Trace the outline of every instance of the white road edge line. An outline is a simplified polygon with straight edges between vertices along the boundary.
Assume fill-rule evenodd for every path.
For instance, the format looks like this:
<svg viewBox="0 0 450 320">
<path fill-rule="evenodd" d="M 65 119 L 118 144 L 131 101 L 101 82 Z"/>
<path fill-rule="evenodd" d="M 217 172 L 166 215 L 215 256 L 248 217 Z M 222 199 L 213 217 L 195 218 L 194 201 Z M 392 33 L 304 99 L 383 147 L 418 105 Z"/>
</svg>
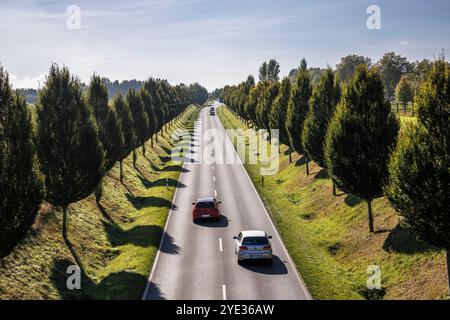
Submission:
<svg viewBox="0 0 450 320">
<path fill-rule="evenodd" d="M 141 300 L 146 300 L 152 279 L 154 275 L 162 247 L 162 246 L 164 242 L 170 219 L 173 211 L 171 206 L 168 214 L 161 239 L 158 248 L 157 253 L 153 262 L 152 268 L 149 276 L 148 279 L 144 293 Z M 182 168 L 181 168 L 176 187 L 172 201 L 172 203 L 175 203 L 175 201 L 179 187 L 181 178 L 184 173 L 185 165 L 185 161 L 183 161 Z"/>
<path fill-rule="evenodd" d="M 223 252 L 222 238 L 219 238 L 219 248 L 220 252 Z"/>
<path fill-rule="evenodd" d="M 226 286 L 224 283 L 222 286 L 222 290 L 223 300 L 227 300 L 227 297 Z"/>
<path fill-rule="evenodd" d="M 215 183 L 216 179 L 215 176 L 213 176 L 213 180 Z"/>
<path fill-rule="evenodd" d="M 296 264 L 294 264 L 292 259 L 289 253 L 286 248 L 285 244 L 273 222 L 271 217 L 268 212 L 255 187 L 247 171 L 243 164 L 241 167 L 250 183 L 266 214 L 272 227 L 274 230 L 276 235 L 279 240 L 286 255 L 302 288 L 305 293 L 308 300 L 312 300 L 312 297 L 309 292 L 305 284 L 303 279 L 299 273 Z M 236 151 L 232 142 L 228 134 L 221 121 L 216 118 L 215 119 L 221 126 L 227 134 L 226 135 L 229 141 L 233 147 L 233 149 L 240 161 L 243 163 L 239 155 Z"/>
</svg>

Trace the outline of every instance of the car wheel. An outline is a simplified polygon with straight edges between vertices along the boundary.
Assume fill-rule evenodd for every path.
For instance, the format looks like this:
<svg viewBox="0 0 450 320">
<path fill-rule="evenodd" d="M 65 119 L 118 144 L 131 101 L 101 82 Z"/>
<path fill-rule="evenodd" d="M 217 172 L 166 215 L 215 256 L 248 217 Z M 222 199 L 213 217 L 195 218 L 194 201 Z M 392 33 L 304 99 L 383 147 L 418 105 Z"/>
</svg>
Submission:
<svg viewBox="0 0 450 320">
<path fill-rule="evenodd" d="M 237 260 L 238 265 L 242 265 L 243 263 L 243 261 L 238 259 Z"/>
</svg>

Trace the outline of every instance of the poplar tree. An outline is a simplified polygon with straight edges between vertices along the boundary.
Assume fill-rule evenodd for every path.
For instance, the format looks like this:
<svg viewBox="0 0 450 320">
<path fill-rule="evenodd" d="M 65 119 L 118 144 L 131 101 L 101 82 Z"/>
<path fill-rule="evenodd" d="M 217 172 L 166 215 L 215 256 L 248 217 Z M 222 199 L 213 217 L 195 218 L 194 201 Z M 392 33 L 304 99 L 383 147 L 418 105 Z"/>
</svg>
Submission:
<svg viewBox="0 0 450 320">
<path fill-rule="evenodd" d="M 31 118 L 24 98 L 13 92 L 10 85 L 7 72 L 0 66 L 0 257 L 7 253 L 20 240 L 33 224 L 43 198 L 43 180 L 38 168 L 35 146 L 33 142 L 33 134 Z"/>
<path fill-rule="evenodd" d="M 395 146 L 399 129 L 399 121 L 391 111 L 389 102 L 385 99 L 383 83 L 378 73 L 374 70 L 369 70 L 364 66 L 360 66 L 355 73 L 354 78 L 344 86 L 342 98 L 330 123 L 326 137 L 325 154 L 326 162 L 329 174 L 335 184 L 343 191 L 357 196 L 366 200 L 368 207 L 369 230 L 374 233 L 372 206 L 372 200 L 383 195 L 383 184 L 388 180 L 388 162 L 390 150 Z"/>
<path fill-rule="evenodd" d="M 323 168 L 326 168 L 326 163 L 324 155 L 324 146 L 325 138 L 329 122 L 335 110 L 340 98 L 340 87 L 335 78 L 335 74 L 331 69 L 327 69 L 323 75 L 320 81 L 314 89 L 310 101 L 310 108 L 305 120 L 302 135 L 302 140 L 305 151 L 309 157 Z M 333 185 L 333 195 L 336 194 L 334 183 Z"/>
<path fill-rule="evenodd" d="M 274 101 L 279 93 L 279 82 L 264 82 L 262 91 L 257 104 L 256 114 L 257 112 L 258 123 L 259 127 L 263 129 L 270 130 L 269 115 L 271 109 Z"/>
<path fill-rule="evenodd" d="M 81 84 L 79 79 L 70 75 L 68 68 L 61 68 L 54 64 L 50 68 L 46 82 L 39 95 L 38 104 L 38 152 L 42 170 L 44 175 L 48 201 L 63 208 L 63 237 L 67 243 L 68 215 L 68 206 L 72 203 L 80 200 L 90 195 L 99 183 L 103 175 L 104 161 L 104 149 L 99 139 L 97 125 L 91 109 L 83 99 Z"/>
<path fill-rule="evenodd" d="M 288 134 L 290 147 L 290 152 L 293 150 L 300 154 L 304 154 L 304 150 L 302 142 L 302 133 L 304 121 L 309 110 L 309 100 L 312 93 L 312 89 L 305 59 L 302 59 L 301 65 L 294 84 L 292 90 L 287 112 L 286 121 L 286 130 Z M 309 174 L 309 169 L 307 166 L 307 174 Z M 291 162 L 291 155 L 290 160 Z"/>
<path fill-rule="evenodd" d="M 135 134 L 135 144 L 134 149 L 142 145 L 143 154 L 145 154 L 145 143 L 147 139 L 149 132 L 149 120 L 141 97 L 137 91 L 131 88 L 127 95 L 127 103 L 130 109 L 133 119 L 133 126 Z M 134 155 L 134 165 L 137 158 Z"/>
<path fill-rule="evenodd" d="M 152 98 L 148 92 L 145 88 L 140 89 L 140 94 L 144 107 L 144 109 L 146 113 L 148 121 L 148 128 L 147 139 L 151 139 L 151 145 L 153 148 L 153 136 L 156 132 L 157 121 L 153 104 Z M 143 148 L 143 153 L 145 156 L 145 148 Z"/>
<path fill-rule="evenodd" d="M 438 60 L 431 68 L 424 83 L 415 99 L 418 107 L 418 123 L 409 125 L 404 132 L 398 144 L 389 161 L 389 182 L 385 189 L 389 201 L 419 238 L 430 243 L 445 249 L 447 258 L 448 282 L 450 293 L 450 169 L 450 127 L 449 123 L 450 115 L 450 69 L 444 60 Z"/>
<path fill-rule="evenodd" d="M 114 107 L 109 105 L 108 102 L 109 101 L 107 88 L 102 79 L 97 75 L 92 75 L 87 95 L 87 100 L 90 107 L 92 108 L 94 116 L 97 122 L 99 135 L 100 140 L 105 150 L 105 161 L 104 170 L 105 172 L 109 171 L 120 158 L 122 146 L 124 142 L 124 139 L 121 124 Z"/>
<path fill-rule="evenodd" d="M 120 167 L 120 182 L 123 183 L 123 161 L 134 149 L 136 142 L 136 138 L 134 130 L 134 124 L 132 114 L 130 108 L 123 97 L 119 92 L 114 99 L 113 105 L 117 112 L 119 120 L 121 124 L 124 138 L 124 143 L 121 149 L 119 161 Z"/>
<path fill-rule="evenodd" d="M 284 144 L 289 144 L 289 139 L 285 125 L 288 106 L 291 92 L 291 84 L 289 78 L 285 77 L 283 80 L 280 87 L 279 93 L 270 111 L 269 118 L 270 129 L 278 129 L 279 131 L 280 142 Z"/>
</svg>

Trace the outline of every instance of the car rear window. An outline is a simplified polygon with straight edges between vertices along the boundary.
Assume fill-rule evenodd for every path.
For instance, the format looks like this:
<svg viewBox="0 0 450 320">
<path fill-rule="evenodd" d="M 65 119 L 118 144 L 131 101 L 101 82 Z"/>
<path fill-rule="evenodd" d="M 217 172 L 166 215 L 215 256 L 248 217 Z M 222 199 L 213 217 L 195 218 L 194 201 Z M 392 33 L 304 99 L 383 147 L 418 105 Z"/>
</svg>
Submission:
<svg viewBox="0 0 450 320">
<path fill-rule="evenodd" d="M 263 237 L 246 237 L 245 239 L 244 237 L 242 244 L 245 245 L 264 245 L 268 244 L 268 242 L 267 238 Z"/>
<path fill-rule="evenodd" d="M 214 202 L 198 202 L 196 206 L 196 208 L 213 208 L 215 207 Z"/>
</svg>

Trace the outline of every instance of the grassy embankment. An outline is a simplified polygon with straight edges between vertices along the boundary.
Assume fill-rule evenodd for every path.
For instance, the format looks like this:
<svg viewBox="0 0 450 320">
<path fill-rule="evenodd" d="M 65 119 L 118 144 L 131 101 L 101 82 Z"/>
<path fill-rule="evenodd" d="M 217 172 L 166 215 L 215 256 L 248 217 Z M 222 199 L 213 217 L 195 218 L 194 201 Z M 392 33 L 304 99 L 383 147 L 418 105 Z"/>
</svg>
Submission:
<svg viewBox="0 0 450 320">
<path fill-rule="evenodd" d="M 119 168 L 118 164 L 105 176 L 103 196 L 101 203 L 102 208 L 98 207 L 93 195 L 70 206 L 69 215 L 69 238 L 73 245 L 73 254 L 66 245 L 61 237 L 62 219 L 61 209 L 44 204 L 31 231 L 9 255 L 0 260 L 0 299 L 141 299 L 147 280 L 162 234 L 177 182 L 181 167 L 170 160 L 170 152 L 175 143 L 170 138 L 170 132 L 176 128 L 184 127 L 192 131 L 200 108 L 191 105 L 164 137 L 159 136 L 159 143 L 152 148 L 148 141 L 146 158 L 138 149 L 137 169 L 133 167 L 131 154 L 124 162 L 124 186 L 119 181 Z M 82 290 L 68 290 L 66 284 L 68 266 L 74 264 L 74 255 L 82 262 Z"/>
<path fill-rule="evenodd" d="M 400 225 L 398 217 L 385 198 L 378 199 L 373 203 L 376 233 L 370 235 L 368 228 L 366 204 L 357 197 L 345 194 L 338 190 L 338 196 L 332 196 L 332 184 L 325 171 L 315 164 L 310 165 L 311 174 L 306 177 L 304 160 L 298 155 L 293 153 L 293 163 L 289 163 L 286 146 L 282 145 L 280 157 L 280 170 L 276 175 L 265 178 L 264 187 L 260 186 L 259 165 L 244 165 L 258 190 L 314 299 L 359 299 L 363 298 L 406 299 L 436 299 L 444 296 L 447 291 L 445 257 L 443 251 L 416 240 L 411 232 Z M 378 291 L 367 290 L 367 269 L 368 265 L 377 265 L 381 267 L 382 290 Z M 227 108 L 221 107 L 217 112 L 226 128 L 238 128 L 246 130 L 247 126 Z"/>
</svg>

